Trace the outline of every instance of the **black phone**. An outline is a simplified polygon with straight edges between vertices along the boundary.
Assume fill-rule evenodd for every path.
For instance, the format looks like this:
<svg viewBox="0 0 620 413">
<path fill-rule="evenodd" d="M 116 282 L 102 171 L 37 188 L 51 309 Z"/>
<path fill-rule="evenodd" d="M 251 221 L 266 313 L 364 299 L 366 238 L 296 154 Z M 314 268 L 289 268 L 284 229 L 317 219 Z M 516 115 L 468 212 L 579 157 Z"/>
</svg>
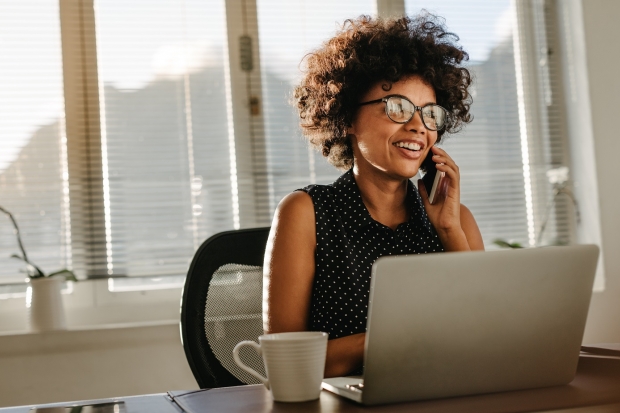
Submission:
<svg viewBox="0 0 620 413">
<path fill-rule="evenodd" d="M 436 168 L 436 163 L 432 159 L 433 154 L 430 150 L 421 165 L 421 169 L 426 172 L 425 173 L 422 178 L 422 180 L 427 192 L 429 201 L 432 205 L 435 201 L 439 194 L 441 184 L 445 174 L 444 172 L 439 172 Z"/>
</svg>

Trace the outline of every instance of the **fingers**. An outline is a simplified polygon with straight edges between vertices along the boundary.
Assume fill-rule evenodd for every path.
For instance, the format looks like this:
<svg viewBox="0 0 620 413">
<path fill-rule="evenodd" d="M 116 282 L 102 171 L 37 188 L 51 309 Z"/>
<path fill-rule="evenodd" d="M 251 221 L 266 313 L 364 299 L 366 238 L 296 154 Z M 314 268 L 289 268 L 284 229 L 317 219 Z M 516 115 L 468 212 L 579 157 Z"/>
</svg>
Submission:
<svg viewBox="0 0 620 413">
<path fill-rule="evenodd" d="M 436 163 L 436 168 L 438 172 L 445 173 L 437 189 L 435 202 L 431 205 L 428 199 L 428 193 L 421 182 L 419 190 L 424 206 L 431 222 L 437 228 L 455 228 L 459 227 L 460 196 L 460 177 L 459 168 L 455 162 L 443 149 L 436 147 L 432 147 L 432 161 Z"/>
<path fill-rule="evenodd" d="M 431 148 L 433 152 L 433 156 L 432 158 L 435 163 L 444 164 L 449 166 L 458 171 L 458 167 L 453 159 L 448 155 L 446 151 L 435 146 Z"/>
<path fill-rule="evenodd" d="M 438 189 L 441 198 L 446 198 L 448 194 L 448 190 L 450 186 L 450 182 L 451 180 L 447 175 L 441 180 L 440 185 Z"/>
<path fill-rule="evenodd" d="M 432 160 L 437 163 L 437 170 L 440 171 L 445 172 L 447 177 L 449 177 L 449 185 L 456 188 L 460 181 L 460 174 L 458 165 L 454 161 L 443 149 L 436 147 L 432 147 L 433 155 Z"/>
</svg>

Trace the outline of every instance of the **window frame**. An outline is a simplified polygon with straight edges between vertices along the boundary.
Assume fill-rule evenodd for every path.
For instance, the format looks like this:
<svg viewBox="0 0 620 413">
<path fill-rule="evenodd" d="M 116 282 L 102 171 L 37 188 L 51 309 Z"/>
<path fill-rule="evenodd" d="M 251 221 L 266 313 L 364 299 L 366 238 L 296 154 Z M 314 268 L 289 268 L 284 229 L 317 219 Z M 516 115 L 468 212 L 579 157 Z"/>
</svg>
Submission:
<svg viewBox="0 0 620 413">
<path fill-rule="evenodd" d="M 97 71 L 97 41 L 95 0 L 60 0 L 60 11 L 66 123 L 66 155 L 68 163 L 71 239 L 68 255 L 69 265 L 91 279 L 108 278 L 112 270 L 109 194 L 107 187 L 106 145 L 104 128 L 105 108 L 99 96 L 102 86 Z M 231 186 L 237 195 L 235 228 L 269 225 L 271 218 L 268 213 L 270 188 L 267 175 L 259 172 L 267 170 L 265 127 L 262 104 L 261 65 L 258 34 L 257 0 L 221 0 L 225 3 L 227 36 L 225 62 L 227 106 L 231 166 Z M 519 29 L 514 50 L 521 50 L 519 65 L 521 76 L 535 76 L 537 57 L 535 32 L 529 29 L 533 23 L 528 20 L 531 13 L 515 13 Z M 91 304 L 132 303 L 136 298 L 136 292 L 115 292 L 97 282 L 90 295 Z M 539 112 L 534 97 L 540 87 L 533 81 L 521 89 L 521 104 L 531 108 L 526 113 L 524 108 L 522 123 L 527 126 L 541 120 L 532 120 Z M 379 16 L 392 16 L 404 13 L 405 7 L 404 0 L 376 0 L 376 9 Z M 528 156 L 539 151 L 542 141 L 536 131 L 527 129 L 524 140 L 524 151 Z M 249 36 L 251 47 L 251 70 L 242 69 L 242 36 Z M 160 297 L 178 297 L 181 285 L 154 294 Z M 539 193 L 532 192 L 536 205 L 544 207 L 545 203 L 539 201 L 549 194 L 543 190 Z M 566 139 L 564 164 L 570 165 L 569 149 L 576 144 Z M 541 222 L 532 215 L 532 226 L 535 236 Z M 514 8 L 527 7 L 533 3 L 513 1 Z M 76 15 L 80 31 L 74 30 Z M 555 8 L 557 0 L 546 0 Z M 573 239 L 578 231 L 572 227 Z M 13 301 L 21 298 L 6 298 Z M 557 30 L 553 35 L 559 37 Z M 78 193 L 74 188 L 81 188 Z"/>
</svg>

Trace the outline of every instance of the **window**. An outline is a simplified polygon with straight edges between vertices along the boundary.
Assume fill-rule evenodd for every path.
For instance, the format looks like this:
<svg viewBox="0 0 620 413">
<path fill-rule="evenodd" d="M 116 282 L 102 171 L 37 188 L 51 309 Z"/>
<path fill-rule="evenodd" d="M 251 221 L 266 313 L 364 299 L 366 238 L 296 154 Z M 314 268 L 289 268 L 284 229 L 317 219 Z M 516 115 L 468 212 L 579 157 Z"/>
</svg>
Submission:
<svg viewBox="0 0 620 413">
<path fill-rule="evenodd" d="M 0 106 L 4 115 L 0 120 L 0 204 L 15 213 L 24 232 L 24 242 L 33 261 L 50 271 L 69 265 L 82 277 L 143 277 L 152 289 L 164 276 L 178 277 L 176 283 L 164 280 L 164 286 L 178 285 L 199 243 L 218 231 L 267 224 L 281 196 L 311 183 L 331 183 L 340 173 L 308 147 L 299 130 L 296 110 L 289 104 L 302 57 L 332 35 L 345 18 L 374 13 L 389 2 L 371 0 L 355 1 L 199 0 L 169 0 L 121 2 L 117 0 L 70 0 L 59 2 L 24 2 L 0 6 L 1 50 L 6 57 L 0 78 Z M 530 245 L 572 242 L 575 211 L 569 197 L 550 202 L 555 188 L 547 173 L 568 164 L 564 129 L 563 98 L 559 82 L 553 1 L 409 0 L 397 4 L 410 15 L 423 7 L 444 17 L 470 55 L 468 66 L 475 75 L 473 114 L 475 120 L 456 136 L 448 136 L 444 145 L 462 169 L 462 202 L 469 206 L 478 220 L 487 248 L 498 238 Z M 8 256 L 16 246 L 9 222 L 0 226 L 0 243 Z M 2 282 L 18 280 L 19 261 L 3 263 L 0 275 Z M 133 282 L 112 288 L 134 290 L 142 287 Z"/>
<path fill-rule="evenodd" d="M 110 244 L 107 273 L 111 275 L 146 276 L 184 274 L 196 248 L 210 235 L 233 227 L 224 65 L 225 29 L 224 1 L 180 1 L 172 0 L 120 2 L 111 0 L 99 0 L 95 10 L 100 88 L 100 101 L 105 105 L 101 118 L 108 170 Z"/>
<path fill-rule="evenodd" d="M 66 267 L 69 263 L 67 201 L 65 197 L 66 185 L 63 174 L 66 163 L 63 106 L 62 59 L 58 1 L 39 1 L 27 0 L 18 2 L 1 2 L 0 10 L 0 53 L 3 57 L 0 67 L 0 163 L 0 204 L 14 215 L 20 227 L 22 238 L 30 259 L 43 269 L 50 272 Z M 23 263 L 8 256 L 19 251 L 11 223 L 5 215 L 0 213 L 0 282 L 22 282 L 26 276 L 19 271 L 24 268 Z"/>
<path fill-rule="evenodd" d="M 459 165 L 461 173 L 462 202 L 470 208 L 479 225 L 487 248 L 494 248 L 493 241 L 499 239 L 527 246 L 571 243 L 574 217 L 565 198 L 560 199 L 553 209 L 547 210 L 553 188 L 547 177 L 547 171 L 568 164 L 564 151 L 568 142 L 562 141 L 562 101 L 558 97 L 560 75 L 553 73 L 556 84 L 549 84 L 549 71 L 554 62 L 545 54 L 539 57 L 538 50 L 547 50 L 548 23 L 552 22 L 544 2 L 539 1 L 514 3 L 508 0 L 492 2 L 473 0 L 467 2 L 444 0 L 417 1 L 407 0 L 405 4 L 407 13 L 416 13 L 422 5 L 428 10 L 445 18 L 449 29 L 459 35 L 463 46 L 471 57 L 467 65 L 474 77 L 472 114 L 475 120 L 455 136 L 447 136 L 443 145 Z M 529 22 L 527 29 L 534 28 L 532 32 L 524 33 L 523 24 L 514 27 L 515 13 L 519 13 L 519 22 Z M 526 63 L 535 60 L 534 70 L 527 71 Z M 545 224 L 544 239 L 539 236 Z M 515 35 L 524 39 L 515 42 Z"/>
<path fill-rule="evenodd" d="M 329 184 L 339 176 L 340 172 L 328 163 L 322 155 L 309 147 L 298 126 L 299 119 L 296 109 L 291 104 L 292 92 L 301 75 L 299 68 L 302 57 L 333 35 L 345 19 L 365 14 L 370 15 L 374 14 L 374 2 L 353 0 L 334 2 L 326 0 L 317 1 L 285 2 L 273 0 L 259 0 L 257 4 L 263 92 L 265 103 L 265 124 L 268 153 L 268 170 L 270 194 L 270 216 L 272 215 L 278 202 L 288 193 L 311 184 Z"/>
</svg>

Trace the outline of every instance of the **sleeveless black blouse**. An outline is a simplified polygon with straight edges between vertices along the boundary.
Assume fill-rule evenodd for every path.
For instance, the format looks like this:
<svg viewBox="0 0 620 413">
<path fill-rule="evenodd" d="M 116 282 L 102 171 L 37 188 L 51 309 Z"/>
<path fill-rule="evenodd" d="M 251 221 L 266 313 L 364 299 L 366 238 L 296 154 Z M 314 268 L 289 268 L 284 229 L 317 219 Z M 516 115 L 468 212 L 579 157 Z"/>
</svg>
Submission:
<svg viewBox="0 0 620 413">
<path fill-rule="evenodd" d="M 366 331 L 371 271 L 372 264 L 382 255 L 416 254 L 445 251 L 435 230 L 429 220 L 416 187 L 409 180 L 407 191 L 406 202 L 410 212 L 410 220 L 401 224 L 394 230 L 374 220 L 370 215 L 363 202 L 352 172 L 351 169 L 330 185 L 310 185 L 300 190 L 309 194 L 314 204 L 316 225 L 316 266 L 311 301 L 309 330 L 329 332 L 329 340 Z"/>
</svg>

